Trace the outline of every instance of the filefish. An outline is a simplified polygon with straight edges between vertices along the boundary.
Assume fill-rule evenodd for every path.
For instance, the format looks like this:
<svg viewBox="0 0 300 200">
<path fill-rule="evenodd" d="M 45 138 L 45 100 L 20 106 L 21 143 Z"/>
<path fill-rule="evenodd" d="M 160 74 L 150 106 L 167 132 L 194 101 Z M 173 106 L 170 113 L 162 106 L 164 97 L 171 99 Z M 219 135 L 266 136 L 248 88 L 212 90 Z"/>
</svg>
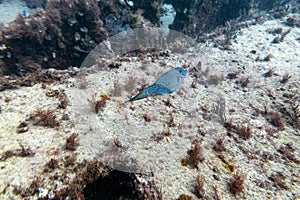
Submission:
<svg viewBox="0 0 300 200">
<path fill-rule="evenodd" d="M 157 95 L 163 95 L 172 93 L 178 89 L 183 82 L 188 73 L 188 70 L 180 67 L 177 67 L 165 73 L 152 85 L 146 88 L 141 91 L 135 96 L 125 102 L 130 102 L 142 99 L 150 96 Z"/>
</svg>

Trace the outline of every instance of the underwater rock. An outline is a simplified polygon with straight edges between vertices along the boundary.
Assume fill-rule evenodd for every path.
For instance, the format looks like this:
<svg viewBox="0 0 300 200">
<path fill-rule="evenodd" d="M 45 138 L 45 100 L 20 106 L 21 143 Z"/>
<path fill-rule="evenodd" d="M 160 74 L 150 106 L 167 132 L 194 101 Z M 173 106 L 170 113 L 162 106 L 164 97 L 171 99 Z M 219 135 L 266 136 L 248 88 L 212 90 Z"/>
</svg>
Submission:
<svg viewBox="0 0 300 200">
<path fill-rule="evenodd" d="M 238 1 L 232 0 L 211 1 L 207 0 L 200 1 L 194 0 L 188 2 L 184 2 L 177 0 L 169 2 L 172 4 L 176 12 L 174 23 L 170 27 L 170 28 L 178 31 L 182 31 L 186 34 L 193 37 L 202 33 L 209 32 L 215 28 L 220 25 L 224 25 L 226 21 L 236 18 L 240 16 L 241 11 L 248 13 L 250 8 L 250 4 L 248 0 L 242 0 Z"/>
<path fill-rule="evenodd" d="M 23 67 L 21 60 L 28 58 L 42 68 L 66 69 L 71 66 L 75 67 L 79 67 L 86 56 L 95 46 L 108 37 L 109 34 L 113 34 L 130 29 L 136 26 L 138 16 L 134 14 L 134 9 L 121 5 L 118 1 L 114 2 L 106 0 L 101 2 L 90 0 L 85 1 L 81 0 L 77 1 L 65 0 L 67 1 L 50 1 L 45 5 L 38 5 L 33 3 L 37 1 L 26 1 L 32 6 L 45 7 L 45 10 L 39 10 L 35 13 L 26 17 L 20 14 L 8 26 L 0 25 L 0 45 L 6 47 L 0 49 L 0 69 L 1 75 L 25 75 L 31 71 L 26 71 Z"/>
<path fill-rule="evenodd" d="M 176 12 L 174 23 L 170 25 L 170 29 L 182 32 L 185 34 L 195 38 L 197 38 L 205 33 L 211 32 L 217 27 L 226 25 L 227 22 L 234 20 L 244 20 L 247 18 L 261 15 L 261 11 L 273 10 L 273 15 L 279 17 L 287 14 L 289 9 L 293 9 L 295 8 L 299 10 L 299 4 L 297 8 L 297 4 L 296 1 L 290 0 L 282 0 L 278 1 L 266 0 L 268 1 L 262 0 L 253 1 L 243 0 L 224 0 L 216 1 L 204 0 L 200 1 L 196 0 L 187 1 L 175 0 L 167 0 L 165 3 L 171 4 Z"/>
<path fill-rule="evenodd" d="M 40 10 L 26 18 L 20 14 L 12 23 L 0 29 L 0 44 L 6 48 L 0 48 L 0 58 L 1 60 L 0 71 L 5 75 L 13 74 L 18 75 L 24 75 L 40 68 L 44 68 L 65 69 L 71 66 L 75 66 L 79 67 L 89 51 L 93 49 L 95 45 L 107 38 L 108 34 L 103 27 L 103 22 L 101 18 L 102 14 L 97 4 L 93 0 L 83 1 L 70 1 L 52 1 L 48 3 L 45 11 Z M 74 46 L 79 46 L 84 51 L 78 51 Z M 24 61 L 35 64 L 29 66 L 24 64 Z"/>
<path fill-rule="evenodd" d="M 160 8 L 162 8 L 163 2 L 162 0 L 158 0 L 154 1 L 150 0 L 140 0 L 138 1 L 134 1 L 134 4 L 133 9 L 137 11 L 137 10 L 141 10 L 143 11 L 142 16 L 147 19 L 153 24 L 155 25 L 159 25 L 160 24 L 159 17 L 160 12 Z"/>
<path fill-rule="evenodd" d="M 118 14 L 117 15 L 113 14 L 110 14 L 112 15 L 108 15 L 105 19 L 105 27 L 109 35 L 115 35 L 121 32 L 126 31 L 130 29 L 130 26 L 128 24 L 124 24 L 123 18 L 124 17 Z"/>
<path fill-rule="evenodd" d="M 27 6 L 27 7 L 32 8 L 45 8 L 48 1 L 49 0 L 24 0 Z"/>
</svg>

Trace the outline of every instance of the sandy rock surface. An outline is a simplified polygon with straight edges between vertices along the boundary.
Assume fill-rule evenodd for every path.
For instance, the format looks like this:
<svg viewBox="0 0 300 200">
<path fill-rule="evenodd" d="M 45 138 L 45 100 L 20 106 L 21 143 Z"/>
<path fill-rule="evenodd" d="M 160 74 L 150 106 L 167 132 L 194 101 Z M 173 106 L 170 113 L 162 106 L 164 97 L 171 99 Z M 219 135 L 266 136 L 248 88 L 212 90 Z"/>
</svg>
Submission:
<svg viewBox="0 0 300 200">
<path fill-rule="evenodd" d="M 237 199 L 293 199 L 300 198 L 300 121 L 299 116 L 300 96 L 300 28 L 287 26 L 278 20 L 272 20 L 240 30 L 228 51 L 212 47 L 194 47 L 185 54 L 172 54 L 168 57 L 159 57 L 153 62 L 138 59 L 133 57 L 126 61 L 122 61 L 119 68 L 89 73 L 83 77 L 71 78 L 63 84 L 36 85 L 12 90 L 5 90 L 0 93 L 0 153 L 1 157 L 0 166 L 0 183 L 1 199 L 20 199 L 13 191 L 16 186 L 26 187 L 36 177 L 41 177 L 43 184 L 36 193 L 32 195 L 32 199 L 37 199 L 38 195 L 51 196 L 54 191 L 67 186 L 66 180 L 52 180 L 53 173 L 62 174 L 65 169 L 63 164 L 52 172 L 45 172 L 44 168 L 51 158 L 62 160 L 67 156 L 76 153 L 76 163 L 86 160 L 98 160 L 121 171 L 148 174 L 162 189 L 163 199 L 177 199 L 182 193 L 196 198 L 194 186 L 197 175 L 204 179 L 204 198 L 211 199 L 217 196 L 221 199 L 233 199 L 234 195 L 230 190 L 229 184 L 234 174 L 241 174 L 244 186 L 242 192 L 236 194 Z M 161 74 L 175 67 L 185 65 L 191 71 L 179 90 L 170 95 L 156 96 L 130 103 L 123 103 L 138 92 L 144 85 L 152 85 Z M 59 125 L 53 127 L 44 127 L 29 117 L 39 110 L 53 110 Z M 184 166 L 184 161 L 188 159 L 187 151 L 197 143 L 201 146 L 203 159 L 195 166 Z M 78 134 L 79 145 L 74 153 L 65 149 L 66 139 L 73 133 Z M 105 104 L 97 114 L 90 102 L 94 99 L 106 99 Z M 274 33 L 276 28 L 282 28 L 282 32 L 289 31 L 282 41 L 275 43 L 271 42 L 280 34 Z M 59 94 L 65 93 L 70 101 L 65 109 L 59 108 L 60 103 Z M 24 120 L 27 124 L 28 130 L 18 133 L 18 127 Z M 22 146 L 35 152 L 28 156 L 22 156 Z M 215 148 L 217 141 L 222 141 L 225 148 L 222 150 Z M 75 173 L 71 170 L 65 175 L 71 180 Z M 237 127 L 248 127 L 248 136 Z M 11 157 L 4 159 L 9 151 L 13 152 Z M 58 91 L 56 95 L 49 95 L 49 91 Z"/>
</svg>

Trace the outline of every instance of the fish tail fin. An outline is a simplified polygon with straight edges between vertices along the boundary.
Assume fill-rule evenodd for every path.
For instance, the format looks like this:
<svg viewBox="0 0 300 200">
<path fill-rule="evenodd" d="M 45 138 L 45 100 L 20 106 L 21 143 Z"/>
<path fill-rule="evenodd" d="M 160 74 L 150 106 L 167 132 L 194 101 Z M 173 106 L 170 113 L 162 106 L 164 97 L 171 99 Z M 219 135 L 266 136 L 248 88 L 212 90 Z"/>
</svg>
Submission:
<svg viewBox="0 0 300 200">
<path fill-rule="evenodd" d="M 172 91 L 171 91 L 167 88 L 161 85 L 157 84 L 154 84 L 150 86 L 142 90 L 142 91 L 132 98 L 126 101 L 127 102 L 129 102 L 142 99 L 153 95 L 159 95 L 172 93 Z"/>
<path fill-rule="evenodd" d="M 148 88 L 145 89 L 140 92 L 135 96 L 126 101 L 126 102 L 130 102 L 142 99 L 147 97 L 150 95 L 147 95 L 147 91 L 145 90 Z"/>
</svg>

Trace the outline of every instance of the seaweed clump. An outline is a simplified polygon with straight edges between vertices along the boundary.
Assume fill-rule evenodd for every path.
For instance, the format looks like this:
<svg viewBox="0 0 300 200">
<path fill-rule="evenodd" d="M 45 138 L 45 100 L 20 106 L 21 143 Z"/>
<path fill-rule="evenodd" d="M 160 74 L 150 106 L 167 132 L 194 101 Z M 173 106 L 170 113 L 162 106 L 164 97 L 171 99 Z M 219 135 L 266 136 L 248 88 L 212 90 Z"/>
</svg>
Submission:
<svg viewBox="0 0 300 200">
<path fill-rule="evenodd" d="M 240 123 L 242 124 L 235 124 L 231 118 L 230 120 L 226 121 L 224 125 L 224 126 L 229 132 L 230 133 L 231 131 L 236 133 L 239 137 L 245 140 L 248 139 L 252 136 L 252 127 L 248 125 L 244 124 Z"/>
<path fill-rule="evenodd" d="M 56 116 L 54 112 L 55 111 L 49 110 L 43 110 L 39 109 L 35 111 L 34 116 L 35 121 L 34 123 L 35 125 L 39 125 L 53 128 L 57 126 L 59 126 L 59 122 L 57 121 Z"/>
<path fill-rule="evenodd" d="M 196 196 L 201 199 L 203 199 L 205 194 L 204 186 L 205 182 L 205 181 L 204 177 L 198 175 L 196 179 L 196 183 L 194 188 L 195 190 Z"/>
<path fill-rule="evenodd" d="M 267 178 L 273 182 L 273 186 L 279 189 L 288 189 L 288 187 L 286 185 L 285 180 L 286 176 L 285 178 L 281 172 L 274 172 Z"/>
<path fill-rule="evenodd" d="M 59 165 L 59 164 L 57 159 L 51 158 L 50 161 L 47 162 L 44 167 L 44 172 L 51 172 L 60 166 Z"/>
<path fill-rule="evenodd" d="M 65 145 L 67 150 L 71 151 L 75 151 L 79 144 L 78 139 L 79 141 L 78 136 L 78 134 L 74 133 L 72 133 L 66 140 L 66 145 Z"/>
<path fill-rule="evenodd" d="M 201 144 L 197 143 L 193 145 L 189 151 L 188 149 L 188 163 L 191 167 L 196 168 L 198 169 L 198 165 L 199 163 L 204 161 L 203 148 L 199 145 Z"/>
<path fill-rule="evenodd" d="M 219 138 L 213 147 L 213 151 L 214 150 L 217 152 L 221 152 L 226 151 L 226 150 L 223 139 L 221 138 Z"/>
<path fill-rule="evenodd" d="M 168 141 L 168 139 L 172 134 L 169 128 L 168 129 L 158 133 L 153 134 L 151 137 L 154 141 L 159 142 L 165 139 Z"/>
<path fill-rule="evenodd" d="M 35 153 L 35 152 L 29 148 L 25 148 L 20 142 L 19 145 L 21 148 L 21 150 L 8 150 L 3 153 L 0 158 L 0 161 L 5 161 L 9 158 L 13 156 L 20 157 L 31 157 L 36 154 Z"/>
<path fill-rule="evenodd" d="M 34 195 L 38 193 L 39 192 L 39 188 L 42 186 L 41 179 L 37 177 L 34 177 L 34 178 L 30 184 L 28 188 L 26 188 L 22 186 L 14 186 L 13 193 L 13 194 L 18 195 L 19 195 L 24 199 L 28 199 L 29 197 Z"/>
<path fill-rule="evenodd" d="M 240 175 L 237 173 L 233 175 L 228 184 L 229 191 L 235 196 L 236 196 L 241 193 L 244 189 L 244 177 Z"/>
<path fill-rule="evenodd" d="M 88 99 L 88 103 L 89 102 L 91 107 L 94 111 L 96 113 L 100 113 L 98 112 L 103 111 L 107 103 L 108 102 L 106 101 L 111 99 L 106 95 L 102 95 L 100 96 L 100 100 L 97 99 L 95 94 L 91 99 Z"/>
<path fill-rule="evenodd" d="M 271 112 L 269 113 L 268 114 L 268 119 L 271 124 L 276 127 L 280 130 L 283 130 L 284 128 L 284 124 L 282 116 L 277 112 Z"/>
</svg>

